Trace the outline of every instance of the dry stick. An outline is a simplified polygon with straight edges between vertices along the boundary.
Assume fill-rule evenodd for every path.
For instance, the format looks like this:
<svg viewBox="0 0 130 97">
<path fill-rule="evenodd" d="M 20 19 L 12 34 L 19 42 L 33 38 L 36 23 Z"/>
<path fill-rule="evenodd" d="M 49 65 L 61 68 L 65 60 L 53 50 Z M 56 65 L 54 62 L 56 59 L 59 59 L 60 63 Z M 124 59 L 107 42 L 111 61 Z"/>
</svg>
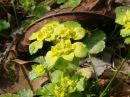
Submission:
<svg viewBox="0 0 130 97">
<path fill-rule="evenodd" d="M 27 73 L 24 66 L 22 65 L 20 65 L 20 66 L 25 77 L 26 78 L 29 85 L 32 91 L 34 92 L 34 89 L 29 78 L 28 77 Z"/>
<path fill-rule="evenodd" d="M 108 84 L 104 90 L 100 95 L 99 97 L 103 97 L 105 94 L 105 93 L 108 89 L 115 78 L 123 66 L 126 60 L 130 53 L 130 51 L 129 51 L 126 57 L 124 58 L 126 59 L 123 59 L 120 66 L 118 70 L 113 76 Z"/>
</svg>

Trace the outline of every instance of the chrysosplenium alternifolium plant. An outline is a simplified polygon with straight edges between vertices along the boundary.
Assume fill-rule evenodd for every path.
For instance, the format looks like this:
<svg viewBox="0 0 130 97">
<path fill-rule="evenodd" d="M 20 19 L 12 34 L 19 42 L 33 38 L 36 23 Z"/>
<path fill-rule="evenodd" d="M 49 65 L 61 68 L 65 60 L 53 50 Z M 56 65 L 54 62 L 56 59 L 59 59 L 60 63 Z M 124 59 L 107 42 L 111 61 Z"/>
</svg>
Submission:
<svg viewBox="0 0 130 97">
<path fill-rule="evenodd" d="M 74 97 L 72 96 L 76 93 L 78 93 L 84 90 L 84 85 L 85 79 L 87 79 L 89 78 L 91 74 L 89 72 L 89 77 L 85 74 L 80 72 L 83 70 L 78 70 L 74 73 L 73 71 L 78 67 L 79 63 L 79 58 L 83 58 L 87 56 L 88 52 L 88 50 L 85 44 L 84 43 L 79 41 L 85 37 L 86 31 L 78 22 L 70 21 L 65 22 L 61 23 L 57 21 L 52 21 L 50 22 L 49 22 L 42 28 L 38 31 L 32 34 L 29 38 L 30 41 L 34 40 L 33 41 L 29 46 L 29 51 L 31 55 L 35 53 L 40 49 L 43 47 L 44 49 L 44 42 L 52 42 L 52 44 L 51 48 L 46 54 L 44 57 L 43 61 L 46 61 L 42 63 L 44 64 L 39 63 L 32 66 L 32 70 L 29 74 L 30 79 L 32 80 L 43 75 L 48 77 L 50 82 L 50 83 L 45 84 L 42 88 L 37 90 L 36 93 L 38 95 L 46 96 L 47 97 L 51 96 L 52 97 Z"/>
<path fill-rule="evenodd" d="M 29 47 L 30 54 L 34 54 L 35 53 L 44 46 L 44 41 L 52 42 L 53 44 L 50 51 L 48 51 L 45 57 L 46 62 L 53 65 L 57 61 L 59 57 L 61 57 L 66 60 L 71 61 L 72 61 L 74 57 L 77 57 L 82 58 L 87 56 L 88 50 L 86 46 L 81 42 L 74 42 L 73 44 L 71 40 L 79 40 L 83 38 L 84 38 L 86 32 L 84 28 L 78 23 L 73 21 L 69 21 L 61 23 L 60 23 L 57 21 L 52 21 L 48 23 L 45 26 L 35 33 L 34 33 L 30 36 L 29 40 L 33 40 L 35 41 L 31 43 Z"/>
<path fill-rule="evenodd" d="M 33 42 L 29 45 L 29 51 L 31 55 L 37 52 L 39 49 L 44 48 L 44 42 L 51 42 L 51 46 L 50 50 L 47 51 L 44 57 L 39 57 L 36 59 L 40 61 L 38 62 L 37 60 L 37 64 L 32 65 L 32 70 L 29 74 L 29 78 L 32 80 L 38 77 L 45 76 L 47 76 L 49 81 L 41 88 L 36 91 L 36 94 L 41 96 L 42 97 L 83 97 L 83 93 L 85 86 L 85 81 L 91 77 L 91 72 L 90 68 L 80 68 L 79 65 L 80 58 L 84 58 L 89 54 L 97 54 L 97 53 L 102 51 L 105 47 L 105 43 L 104 38 L 105 40 L 105 35 L 102 31 L 98 30 L 96 30 L 91 34 L 94 34 L 90 37 L 85 36 L 87 32 L 78 22 L 70 21 L 65 22 L 61 23 L 58 21 L 51 21 L 44 25 L 41 29 L 34 33 L 29 37 L 29 40 Z"/>
<path fill-rule="evenodd" d="M 122 25 L 122 29 L 120 31 L 120 35 L 125 38 L 125 41 L 123 41 L 127 44 L 130 44 L 130 9 L 128 9 L 126 10 L 125 8 L 121 7 L 117 7 L 115 11 L 116 13 L 116 18 L 115 22 L 121 25 Z"/>
</svg>

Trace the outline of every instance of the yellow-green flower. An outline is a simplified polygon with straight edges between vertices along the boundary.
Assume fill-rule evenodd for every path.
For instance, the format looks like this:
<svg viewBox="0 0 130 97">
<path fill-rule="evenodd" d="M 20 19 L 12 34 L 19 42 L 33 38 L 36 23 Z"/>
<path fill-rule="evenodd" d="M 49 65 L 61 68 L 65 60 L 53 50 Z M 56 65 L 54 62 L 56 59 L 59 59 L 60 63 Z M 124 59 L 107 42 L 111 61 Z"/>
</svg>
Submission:
<svg viewBox="0 0 130 97">
<path fill-rule="evenodd" d="M 127 10 L 126 13 L 123 18 L 124 23 L 126 23 L 130 21 L 130 10 Z"/>
<path fill-rule="evenodd" d="M 32 34 L 29 38 L 29 40 L 33 40 L 37 39 L 38 32 L 34 32 L 36 33 L 32 33 Z"/>
<path fill-rule="evenodd" d="M 43 27 L 38 31 L 32 34 L 29 38 L 29 40 L 33 40 L 37 39 L 38 40 L 42 40 L 51 41 L 55 39 L 54 29 L 58 24 L 59 26 L 59 22 L 57 21 L 53 21 L 49 22 Z"/>
<path fill-rule="evenodd" d="M 42 32 L 46 32 L 46 36 L 45 40 L 47 41 L 51 41 L 55 40 L 55 36 L 54 29 L 58 24 L 59 26 L 59 22 L 57 21 L 52 21 L 48 23 L 41 29 Z"/>
<path fill-rule="evenodd" d="M 130 35 L 130 22 L 127 22 L 124 26 L 124 27 L 125 28 L 121 29 L 120 34 L 122 37 L 125 37 Z"/>
<path fill-rule="evenodd" d="M 61 86 L 65 87 L 66 88 L 72 85 L 73 84 L 73 80 L 71 80 L 71 79 L 67 77 L 63 77 L 61 80 Z"/>
<path fill-rule="evenodd" d="M 54 30 L 54 33 L 60 38 L 66 39 L 70 39 L 71 37 L 71 31 L 68 27 L 67 29 L 63 24 L 58 25 Z"/>
<path fill-rule="evenodd" d="M 73 45 L 70 40 L 60 40 L 62 41 L 58 43 L 54 46 L 52 46 L 51 51 L 48 51 L 45 57 L 47 63 L 51 64 L 55 64 L 55 63 L 59 57 L 61 57 L 65 59 L 65 60 L 72 61 L 74 57 L 77 57 L 82 58 L 87 56 L 88 50 L 84 44 L 80 42 L 75 42 Z"/>
<path fill-rule="evenodd" d="M 54 95 L 57 97 L 64 97 L 65 95 L 65 91 L 63 87 L 59 86 L 56 85 L 54 91 Z"/>
<path fill-rule="evenodd" d="M 125 29 L 130 29 L 130 22 L 128 22 L 124 25 Z"/>
<path fill-rule="evenodd" d="M 87 49 L 86 45 L 81 42 L 76 42 L 73 44 L 75 47 L 74 52 L 75 56 L 81 58 L 86 57 L 88 53 L 88 49 Z"/>
<path fill-rule="evenodd" d="M 43 65 L 41 64 L 37 65 L 36 65 L 31 69 L 35 72 L 33 73 L 36 73 L 37 76 L 41 76 L 45 73 L 45 69 Z"/>
<path fill-rule="evenodd" d="M 54 46 L 52 46 L 51 51 L 48 51 L 45 57 L 47 63 L 51 64 L 55 64 L 55 63 L 59 57 L 62 57 L 67 60 L 72 61 L 74 57 L 74 51 L 73 53 L 74 49 L 73 43 L 72 45 L 70 40 L 65 40 L 67 41 L 62 40 L 62 41 L 58 43 Z"/>
<path fill-rule="evenodd" d="M 73 29 L 72 37 L 74 40 L 78 40 L 82 39 L 85 35 L 86 32 L 84 28 L 80 27 L 77 27 Z"/>
<path fill-rule="evenodd" d="M 41 31 L 41 30 L 37 32 L 37 40 L 41 40 L 41 41 L 45 40 L 46 36 L 47 36 L 45 32 L 46 31 Z"/>
</svg>

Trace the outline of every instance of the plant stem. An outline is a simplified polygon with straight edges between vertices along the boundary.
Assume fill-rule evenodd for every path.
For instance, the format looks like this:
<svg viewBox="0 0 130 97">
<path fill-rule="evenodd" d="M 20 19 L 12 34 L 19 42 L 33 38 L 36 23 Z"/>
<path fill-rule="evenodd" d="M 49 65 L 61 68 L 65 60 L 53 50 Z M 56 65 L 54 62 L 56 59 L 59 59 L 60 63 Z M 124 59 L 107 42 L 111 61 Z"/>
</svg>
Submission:
<svg viewBox="0 0 130 97">
<path fill-rule="evenodd" d="M 34 92 L 34 89 L 32 84 L 28 76 L 24 66 L 22 65 L 20 65 L 20 66 L 25 77 L 28 83 L 28 84 L 33 92 Z"/>
<path fill-rule="evenodd" d="M 49 81 L 51 82 L 51 80 L 50 75 L 48 70 L 46 69 L 47 76 Z"/>
<path fill-rule="evenodd" d="M 94 71 L 94 75 L 96 79 L 96 83 L 97 82 L 99 81 L 96 71 L 94 64 L 92 62 L 92 58 L 90 54 L 89 53 L 89 58 Z M 100 93 L 103 89 L 98 85 L 100 84 L 96 84 L 100 87 Z"/>
<path fill-rule="evenodd" d="M 115 78 L 123 66 L 129 54 L 129 51 L 127 55 L 125 58 L 126 59 L 123 59 L 119 68 L 117 71 L 116 73 L 115 71 L 115 73 L 108 84 L 104 90 L 100 95 L 99 97 L 101 97 L 105 96 L 105 93 L 108 89 Z"/>
<path fill-rule="evenodd" d="M 96 77 L 96 81 L 98 81 L 98 77 L 96 73 L 95 67 L 92 62 L 92 58 L 90 54 L 89 53 L 89 58 L 93 68 L 95 77 Z"/>
<path fill-rule="evenodd" d="M 19 29 L 18 17 L 17 16 L 16 9 L 13 1 L 12 4 L 15 16 L 17 26 Z"/>
</svg>

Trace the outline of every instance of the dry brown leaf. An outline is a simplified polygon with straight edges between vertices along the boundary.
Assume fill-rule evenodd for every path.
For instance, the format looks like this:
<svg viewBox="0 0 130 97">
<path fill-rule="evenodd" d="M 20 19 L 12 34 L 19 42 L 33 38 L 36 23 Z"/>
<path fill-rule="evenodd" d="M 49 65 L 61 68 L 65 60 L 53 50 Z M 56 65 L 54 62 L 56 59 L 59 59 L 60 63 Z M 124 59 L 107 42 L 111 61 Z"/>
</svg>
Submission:
<svg viewBox="0 0 130 97">
<path fill-rule="evenodd" d="M 12 60 L 12 61 L 18 64 L 23 65 L 31 62 L 32 61 L 27 61 L 19 59 L 16 59 Z"/>
</svg>

